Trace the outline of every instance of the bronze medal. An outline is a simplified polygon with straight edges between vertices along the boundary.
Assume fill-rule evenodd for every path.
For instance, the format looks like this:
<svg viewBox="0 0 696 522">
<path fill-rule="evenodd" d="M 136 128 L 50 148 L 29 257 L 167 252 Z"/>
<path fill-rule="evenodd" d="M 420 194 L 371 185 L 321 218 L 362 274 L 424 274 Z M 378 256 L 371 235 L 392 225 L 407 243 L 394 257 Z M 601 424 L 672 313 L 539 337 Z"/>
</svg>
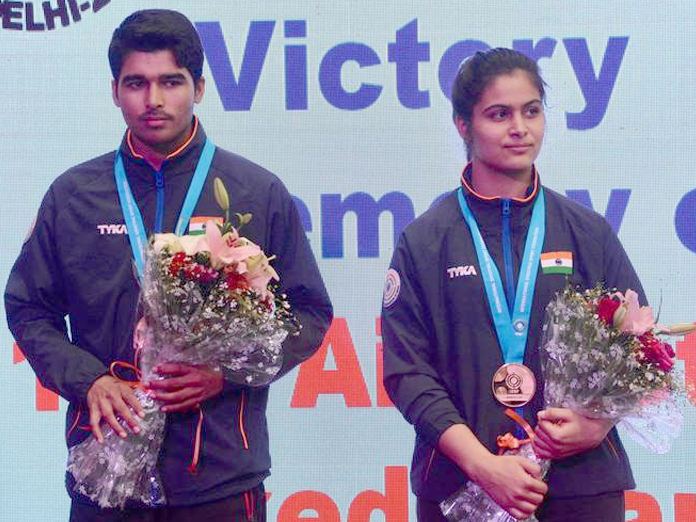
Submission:
<svg viewBox="0 0 696 522">
<path fill-rule="evenodd" d="M 523 406 L 529 402 L 534 396 L 536 389 L 536 380 L 533 373 L 529 368 L 522 364 L 516 363 L 508 363 L 500 367 L 496 372 L 493 378 L 492 385 L 492 390 L 495 397 L 501 404 L 513 408 Z"/>
</svg>

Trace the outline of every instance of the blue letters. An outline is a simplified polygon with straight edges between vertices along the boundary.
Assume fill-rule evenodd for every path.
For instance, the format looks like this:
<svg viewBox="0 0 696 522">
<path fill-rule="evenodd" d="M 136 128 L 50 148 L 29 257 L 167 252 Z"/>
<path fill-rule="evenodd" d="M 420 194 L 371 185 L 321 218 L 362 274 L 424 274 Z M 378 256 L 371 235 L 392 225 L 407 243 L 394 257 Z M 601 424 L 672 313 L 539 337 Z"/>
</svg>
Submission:
<svg viewBox="0 0 696 522">
<path fill-rule="evenodd" d="M 487 43 L 476 40 L 464 40 L 456 43 L 447 49 L 443 55 L 439 65 L 438 76 L 440 87 L 444 95 L 451 100 L 452 87 L 460 65 L 462 61 L 473 54 L 478 51 L 484 51 L 490 48 Z"/>
<path fill-rule="evenodd" d="M 368 45 L 357 43 L 345 43 L 336 46 L 328 51 L 321 62 L 319 73 L 319 80 L 322 93 L 327 101 L 337 108 L 347 110 L 357 110 L 367 108 L 377 100 L 382 90 L 381 86 L 370 84 L 363 84 L 354 92 L 345 91 L 341 81 L 341 72 L 344 64 L 348 61 L 355 61 L 361 68 L 380 64 L 380 58 Z"/>
<path fill-rule="evenodd" d="M 415 216 L 412 202 L 405 194 L 398 192 L 391 192 L 384 195 L 377 203 L 371 195 L 361 192 L 350 194 L 342 203 L 340 194 L 325 194 L 321 195 L 322 223 L 322 252 L 324 258 L 343 258 L 343 217 L 348 212 L 354 212 L 357 217 L 357 227 L 358 257 L 379 258 L 379 217 L 382 212 L 389 211 L 393 217 L 393 237 L 395 242 L 403 229 Z"/>
<path fill-rule="evenodd" d="M 342 258 L 344 254 L 344 216 L 349 212 L 353 212 L 357 219 L 357 254 L 359 258 L 379 258 L 379 218 L 383 212 L 388 211 L 393 217 L 393 240 L 395 244 L 401 231 L 415 218 L 413 203 L 407 195 L 393 190 L 376 201 L 373 196 L 363 192 L 351 193 L 343 199 L 340 194 L 321 194 L 321 215 L 322 257 L 327 258 Z M 675 219 L 678 236 L 684 245 L 696 253 L 696 189 L 685 196 L 678 207 Z M 605 217 L 614 231 L 618 234 L 627 208 L 631 193 L 631 189 L 611 189 Z M 566 190 L 567 197 L 591 209 L 595 210 L 588 189 Z M 298 209 L 303 227 L 306 232 L 312 231 L 312 218 L 307 206 L 297 197 L 293 197 Z M 449 191 L 435 198 L 433 205 L 451 193 Z"/>
<path fill-rule="evenodd" d="M 344 251 L 343 219 L 346 213 L 353 212 L 357 219 L 357 252 L 359 258 L 372 258 L 379 257 L 379 216 L 387 210 L 393 216 L 393 240 L 395 244 L 401 231 L 415 218 L 413 203 L 408 196 L 400 192 L 393 191 L 386 194 L 378 201 L 364 191 L 351 194 L 342 200 L 341 194 L 321 194 L 322 252 L 323 258 L 343 258 Z M 675 217 L 675 227 L 677 236 L 684 246 L 696 254 L 696 188 L 683 197 L 676 208 Z M 626 211 L 631 194 L 631 189 L 611 189 L 605 216 L 614 232 L 618 234 Z M 590 209 L 594 210 L 589 190 L 585 189 L 565 190 L 568 197 Z M 312 232 L 312 217 L 305 203 L 298 198 L 293 196 L 305 232 Z M 433 205 L 451 193 L 447 192 L 435 198 Z"/>
<path fill-rule="evenodd" d="M 272 35 L 274 30 L 275 22 L 271 21 L 251 21 L 238 81 L 235 76 L 223 37 L 219 22 L 199 22 L 195 24 L 201 39 L 210 68 L 225 111 L 249 111 L 253 101 Z"/>
<path fill-rule="evenodd" d="M 596 127 L 602 120 L 606 112 L 609 101 L 628 42 L 628 37 L 610 37 L 608 43 L 599 74 L 596 76 L 585 38 L 569 38 L 563 40 L 565 46 L 586 103 L 585 109 L 579 113 L 566 113 L 567 128 L 571 129 L 584 130 Z"/>
<path fill-rule="evenodd" d="M 285 56 L 286 108 L 289 110 L 307 110 L 308 106 L 307 52 L 306 46 L 302 45 L 287 45 L 285 48 Z M 295 21 L 286 21 L 284 26 L 286 38 L 301 38 L 306 37 L 306 22 L 302 20 Z"/>
<path fill-rule="evenodd" d="M 200 22 L 196 23 L 222 104 L 226 111 L 249 111 L 253 103 L 274 32 L 275 21 L 251 21 L 238 74 L 234 72 L 219 22 Z M 579 113 L 566 113 L 567 128 L 575 130 L 586 130 L 598 126 L 604 117 L 613 91 L 628 43 L 628 37 L 609 37 L 601 65 L 596 75 L 585 38 L 565 38 L 563 42 L 585 102 L 585 108 Z M 375 83 L 355 82 L 356 89 L 346 87 L 353 71 L 348 69 L 347 62 L 353 62 L 360 69 L 381 65 L 385 62 L 374 49 L 364 43 L 346 42 L 331 47 L 320 60 L 318 70 L 319 90 L 327 102 L 339 109 L 353 111 L 368 108 L 378 100 L 384 85 Z M 416 110 L 431 107 L 430 90 L 420 88 L 419 64 L 431 62 L 430 42 L 418 40 L 418 19 L 414 19 L 396 31 L 394 41 L 387 44 L 387 62 L 395 64 L 396 89 L 399 102 L 404 108 Z M 285 109 L 290 110 L 309 110 L 309 69 L 307 43 L 302 40 L 308 37 L 307 20 L 285 20 L 283 36 L 287 41 L 284 47 Z M 475 52 L 491 48 L 485 41 L 466 39 L 455 43 L 445 50 L 438 64 L 438 80 L 441 91 L 450 100 L 452 84 L 461 62 Z M 546 37 L 537 41 L 526 39 L 513 40 L 512 46 L 536 61 L 554 56 L 557 40 Z"/>
<path fill-rule="evenodd" d="M 487 43 L 476 40 L 467 40 L 458 42 L 446 50 L 440 62 L 439 71 L 439 81 L 441 89 L 447 98 L 451 100 L 451 92 L 453 83 L 461 62 L 478 51 L 484 51 L 490 48 Z M 550 58 L 553 54 L 556 44 L 556 40 L 549 38 L 542 38 L 535 46 L 533 40 L 513 40 L 513 47 L 514 49 L 526 55 L 530 58 L 536 61 L 543 57 Z"/>
<path fill-rule="evenodd" d="M 541 58 L 548 58 L 552 57 L 557 41 L 551 38 L 542 38 L 535 46 L 533 40 L 517 40 L 513 41 L 513 49 L 524 54 L 535 61 L 537 61 Z"/>
<path fill-rule="evenodd" d="M 696 188 L 686 194 L 681 200 L 678 205 L 675 212 L 675 227 L 678 238 L 687 249 L 696 254 Z"/>
<path fill-rule="evenodd" d="M 396 42 L 388 44 L 388 61 L 396 63 L 396 74 L 398 99 L 404 107 L 412 109 L 426 108 L 430 106 L 429 92 L 419 90 L 419 75 L 418 66 L 419 62 L 428 62 L 430 58 L 430 45 L 426 42 L 418 42 L 418 21 L 415 19 L 396 32 Z"/>
</svg>

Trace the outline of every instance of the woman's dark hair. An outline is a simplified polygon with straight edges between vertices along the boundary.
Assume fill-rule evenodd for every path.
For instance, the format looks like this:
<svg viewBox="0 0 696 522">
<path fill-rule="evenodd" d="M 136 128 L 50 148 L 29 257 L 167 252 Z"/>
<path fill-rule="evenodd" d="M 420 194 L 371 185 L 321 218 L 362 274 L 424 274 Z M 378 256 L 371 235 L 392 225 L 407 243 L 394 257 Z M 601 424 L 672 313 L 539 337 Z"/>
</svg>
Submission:
<svg viewBox="0 0 696 522">
<path fill-rule="evenodd" d="M 498 76 L 512 73 L 516 70 L 521 70 L 527 73 L 539 91 L 541 102 L 545 100 L 545 85 L 536 62 L 520 52 L 505 48 L 495 48 L 485 51 L 479 51 L 464 61 L 460 66 L 452 88 L 452 95 L 453 119 L 460 117 L 468 124 L 470 122 L 474 105 L 479 101 L 484 91 Z"/>
<path fill-rule="evenodd" d="M 113 78 L 118 81 L 123 62 L 132 51 L 149 52 L 164 50 L 171 50 L 178 66 L 188 69 L 196 84 L 201 77 L 204 58 L 202 46 L 199 36 L 191 22 L 183 15 L 176 11 L 161 9 L 151 9 L 138 11 L 128 16 L 114 32 L 108 51 L 108 56 Z"/>
</svg>

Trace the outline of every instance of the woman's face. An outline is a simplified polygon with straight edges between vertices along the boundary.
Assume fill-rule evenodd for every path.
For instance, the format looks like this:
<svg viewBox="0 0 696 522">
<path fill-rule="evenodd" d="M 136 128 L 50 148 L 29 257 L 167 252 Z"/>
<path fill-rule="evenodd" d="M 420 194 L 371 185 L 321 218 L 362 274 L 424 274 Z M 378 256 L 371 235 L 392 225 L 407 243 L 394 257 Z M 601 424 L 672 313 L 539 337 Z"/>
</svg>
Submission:
<svg viewBox="0 0 696 522">
<path fill-rule="evenodd" d="M 474 172 L 484 169 L 492 173 L 503 174 L 516 177 L 530 174 L 534 162 L 540 150 L 544 135 L 545 121 L 542 102 L 540 93 L 527 72 L 518 69 L 509 74 L 503 74 L 495 78 L 483 92 L 480 99 L 474 106 L 469 125 L 460 116 L 455 120 L 459 133 L 469 146 Z"/>
</svg>

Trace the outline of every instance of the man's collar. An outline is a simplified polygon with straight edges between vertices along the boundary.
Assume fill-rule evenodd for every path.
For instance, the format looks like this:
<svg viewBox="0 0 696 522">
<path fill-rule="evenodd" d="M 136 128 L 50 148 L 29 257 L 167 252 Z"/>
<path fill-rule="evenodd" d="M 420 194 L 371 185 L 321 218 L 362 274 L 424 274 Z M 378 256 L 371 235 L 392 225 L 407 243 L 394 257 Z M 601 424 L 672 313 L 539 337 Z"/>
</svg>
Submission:
<svg viewBox="0 0 696 522">
<path fill-rule="evenodd" d="M 194 120 L 190 136 L 177 149 L 166 155 L 164 159 L 165 161 L 173 158 L 180 154 L 192 143 L 198 132 L 199 126 L 199 121 L 196 115 L 194 116 Z M 129 152 L 132 157 L 139 159 L 145 159 L 144 156 L 136 151 L 132 139 L 132 132 L 129 128 L 126 132 L 125 141 Z"/>
</svg>

